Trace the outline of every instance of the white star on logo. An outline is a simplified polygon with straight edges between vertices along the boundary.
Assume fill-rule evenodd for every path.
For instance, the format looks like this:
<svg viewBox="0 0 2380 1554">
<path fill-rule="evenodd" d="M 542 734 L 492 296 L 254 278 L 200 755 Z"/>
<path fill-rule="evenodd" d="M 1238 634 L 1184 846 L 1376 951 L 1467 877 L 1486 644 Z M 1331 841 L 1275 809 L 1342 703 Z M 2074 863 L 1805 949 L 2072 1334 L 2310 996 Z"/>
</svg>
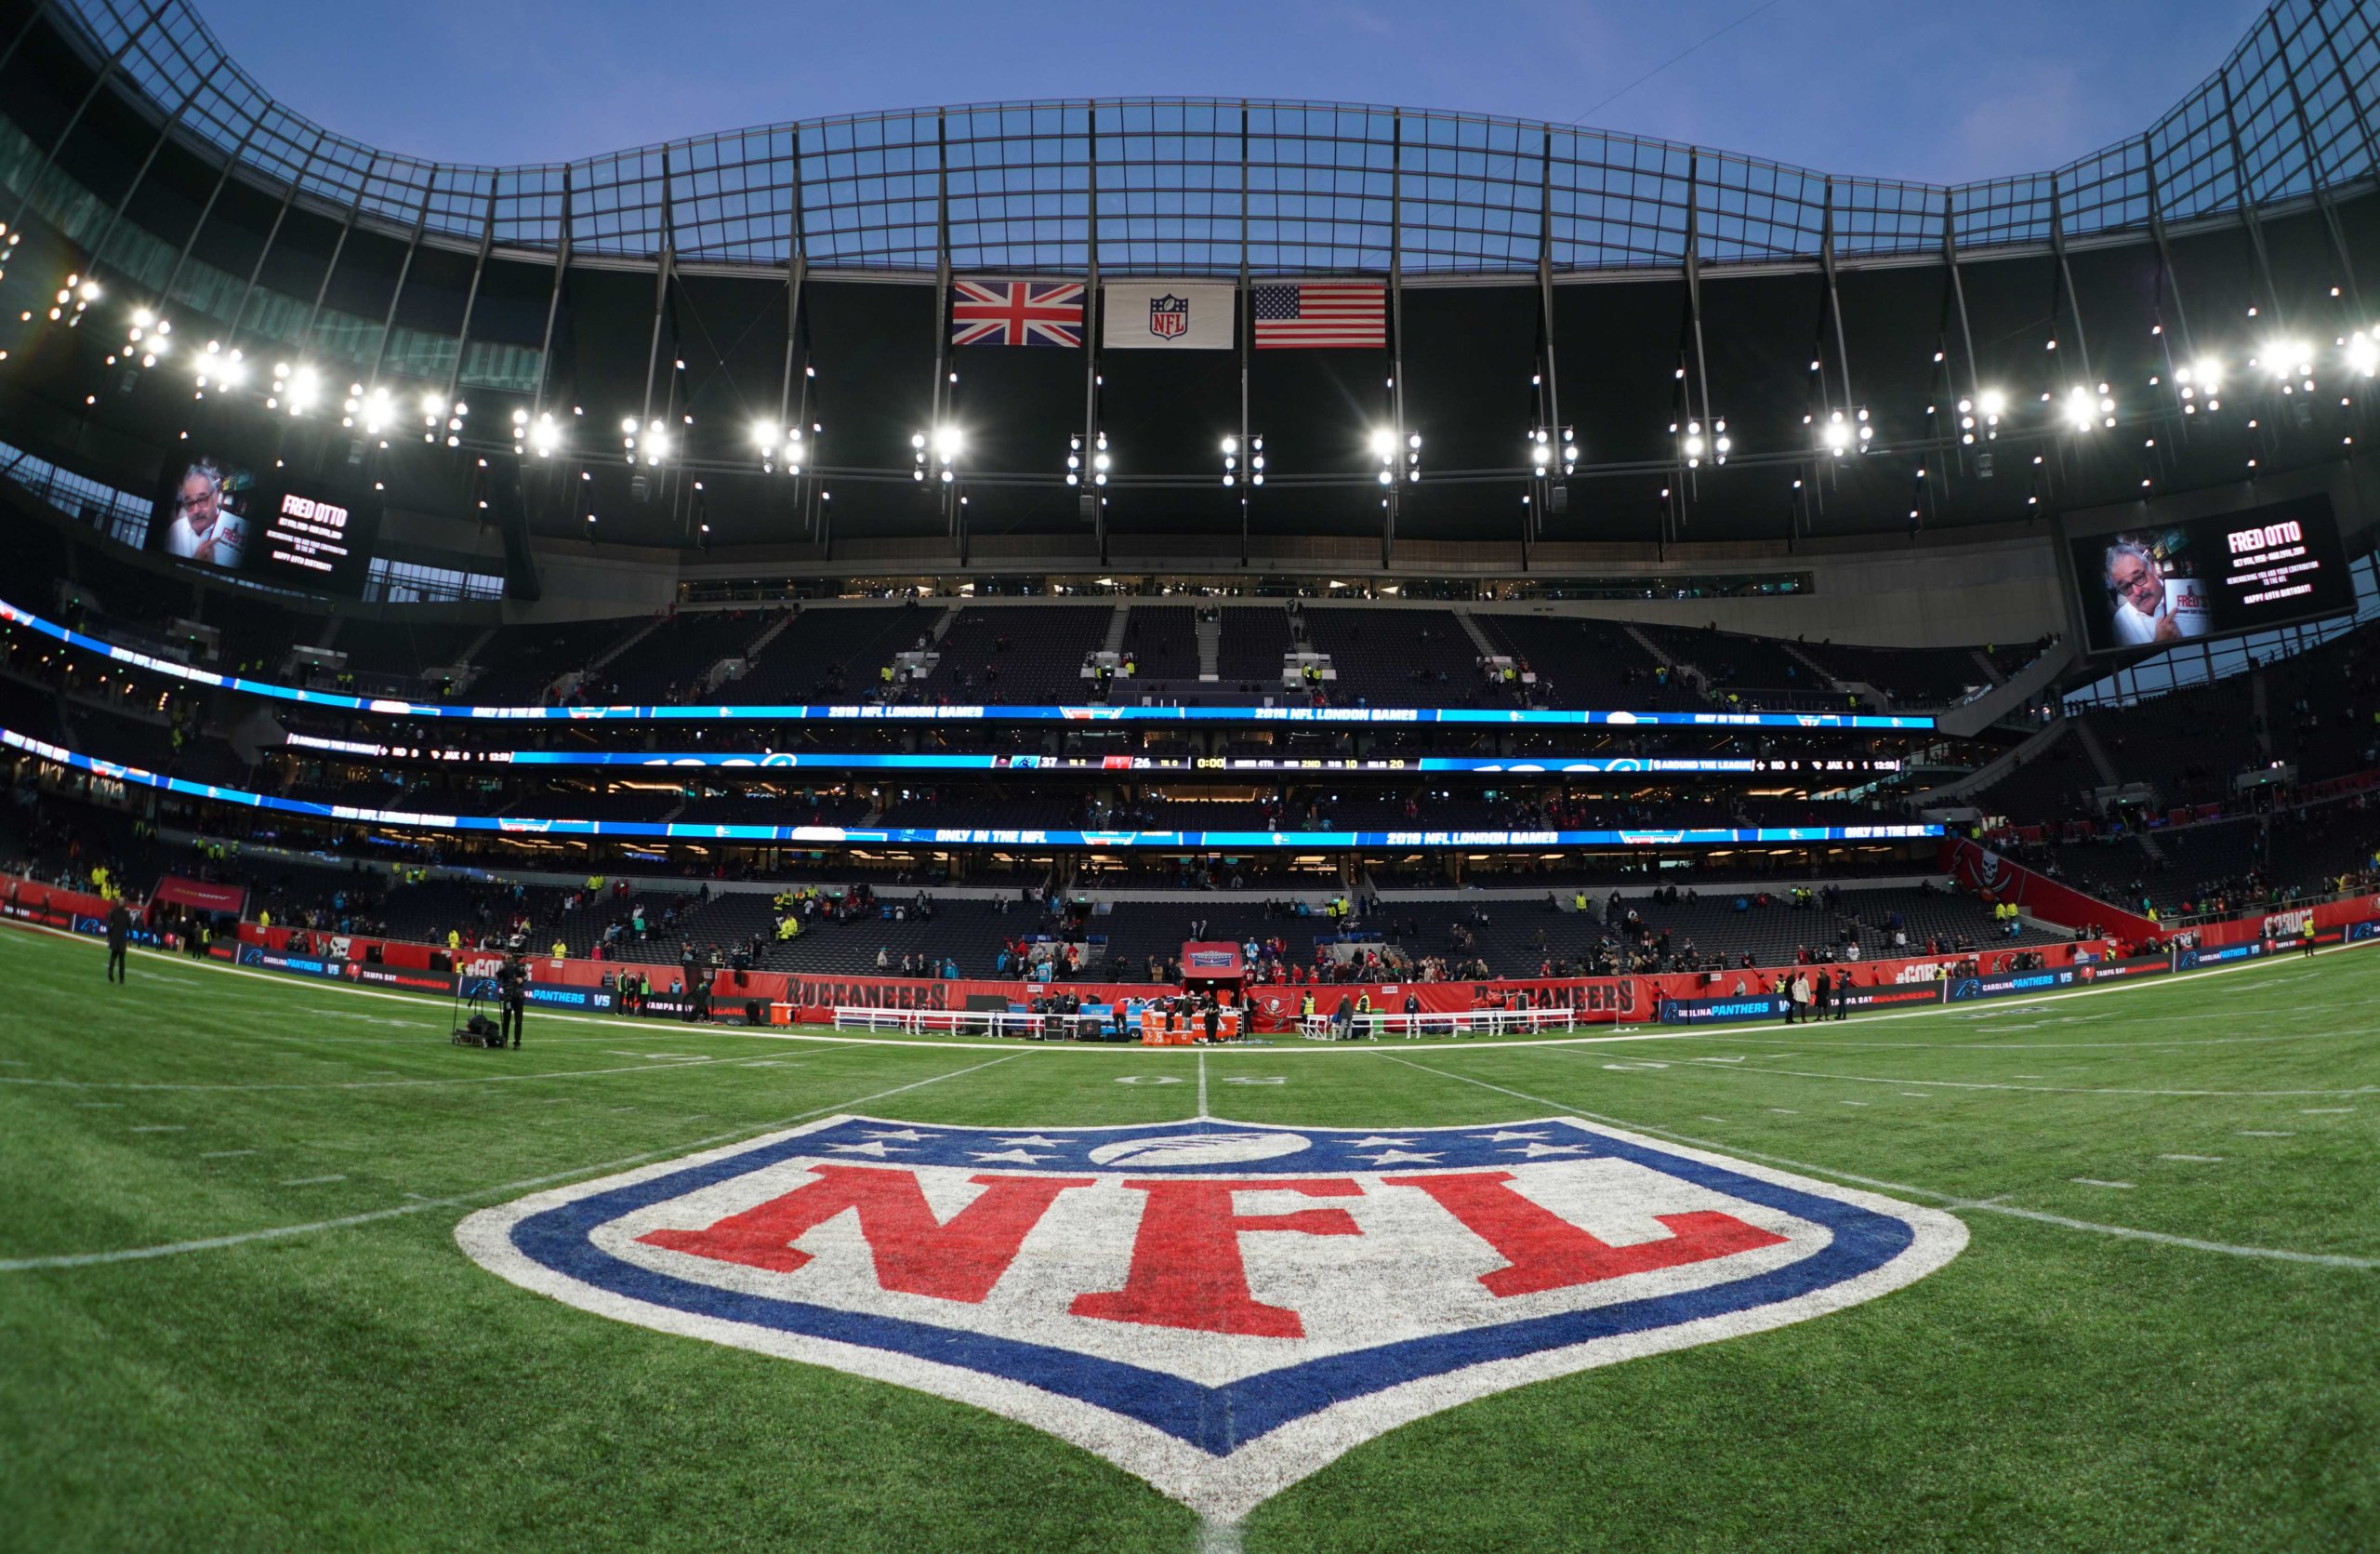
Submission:
<svg viewBox="0 0 2380 1554">
<path fill-rule="evenodd" d="M 1384 1165 L 1402 1162 L 1421 1163 L 1436 1163 L 1441 1156 L 1436 1152 L 1421 1152 L 1391 1149 L 1367 1157 L 1375 1165 Z"/>
<path fill-rule="evenodd" d="M 1530 1143 L 1520 1149 L 1507 1149 L 1501 1152 L 1517 1154 L 1531 1158 L 1548 1155 L 1569 1154 L 1586 1152 L 1586 1147 L 1578 1145 L 1551 1145 L 1540 1143 Z"/>
<path fill-rule="evenodd" d="M 1368 1148 L 1409 1146 L 1415 1141 L 1411 1138 L 1374 1136 L 1348 1142 L 1347 1147 L 1352 1149 Z"/>
<path fill-rule="evenodd" d="M 1061 1142 L 1038 1135 L 996 1137 L 995 1142 L 1010 1146 L 1035 1146 L 1052 1149 L 1061 1148 Z"/>
<path fill-rule="evenodd" d="M 910 1151 L 892 1149 L 880 1141 L 853 1144 L 836 1144 L 828 1146 L 829 1149 L 840 1153 L 853 1153 L 870 1155 L 879 1158 L 886 1157 L 891 1153 Z"/>
<path fill-rule="evenodd" d="M 1051 1158 L 1046 1154 L 1033 1152 L 1020 1148 L 1002 1151 L 969 1151 L 972 1158 L 979 1162 L 1006 1162 L 1027 1165 L 1036 1164 L 1039 1159 Z"/>
<path fill-rule="evenodd" d="M 1473 1136 L 1473 1141 L 1492 1142 L 1541 1140 L 1547 1136 L 1543 1131 L 1528 1132 L 1500 1131 L 1485 1136 Z"/>
<path fill-rule="evenodd" d="M 932 1138 L 939 1136 L 923 1134 L 910 1129 L 893 1130 L 867 1130 L 867 1136 L 874 1139 L 886 1139 L 917 1142 Z"/>
</svg>

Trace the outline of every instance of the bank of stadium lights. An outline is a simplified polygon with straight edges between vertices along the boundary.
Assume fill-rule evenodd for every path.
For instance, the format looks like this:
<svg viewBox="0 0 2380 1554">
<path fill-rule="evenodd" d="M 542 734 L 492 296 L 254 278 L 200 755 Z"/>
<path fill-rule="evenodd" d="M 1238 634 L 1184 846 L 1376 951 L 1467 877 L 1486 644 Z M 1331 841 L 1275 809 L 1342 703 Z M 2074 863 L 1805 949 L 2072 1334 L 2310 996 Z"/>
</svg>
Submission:
<svg viewBox="0 0 2380 1554">
<path fill-rule="evenodd" d="M 637 417 L 630 416 L 623 418 L 621 425 L 626 459 L 631 466 L 641 462 L 655 468 L 669 456 L 671 446 L 669 427 L 657 418 L 641 425 Z"/>
<path fill-rule="evenodd" d="M 272 371 L 272 385 L 265 403 L 265 408 L 284 411 L 293 418 L 301 416 L 312 408 L 320 393 L 319 376 L 312 367 L 304 364 L 279 362 L 274 365 Z"/>
<path fill-rule="evenodd" d="M 50 321 L 64 319 L 70 328 L 78 325 L 91 304 L 99 299 L 102 294 L 99 283 L 77 272 L 69 274 L 64 285 L 55 295 L 54 302 L 47 312 Z"/>
<path fill-rule="evenodd" d="M 1528 453 L 1533 473 L 1550 477 L 1558 454 L 1561 473 L 1566 476 L 1574 473 L 1577 456 L 1577 448 L 1573 429 L 1567 426 L 1559 429 L 1559 445 L 1557 448 L 1552 431 L 1544 428 L 1535 429 L 1530 435 Z"/>
<path fill-rule="evenodd" d="M 203 398 L 208 387 L 236 388 L 245 381 L 248 370 L 243 353 L 235 348 L 226 352 L 218 340 L 209 340 L 202 352 L 195 354 L 192 363 L 196 388 L 194 397 Z"/>
<path fill-rule="evenodd" d="M 2310 393 L 2316 390 L 2312 349 L 2302 341 L 2285 339 L 2269 342 L 2261 348 L 2257 355 L 2250 359 L 2249 365 L 2268 375 L 2282 395 L 2290 396 L 2300 391 Z"/>
<path fill-rule="evenodd" d="M 2102 381 L 2095 391 L 2086 385 L 2073 385 L 2059 410 L 2060 418 L 2069 429 L 2077 432 L 2086 432 L 2117 425 L 2116 403 L 2109 384 Z"/>
<path fill-rule="evenodd" d="M 1222 441 L 1221 447 L 1223 469 L 1222 482 L 1227 487 L 1236 486 L 1240 482 L 1242 451 L 1239 438 L 1226 435 Z M 1246 477 L 1250 485 L 1263 485 L 1265 476 L 1264 439 L 1261 434 L 1249 437 L 1246 454 Z"/>
<path fill-rule="evenodd" d="M 1962 398 L 1958 403 L 1962 445 L 1972 445 L 1979 440 L 1997 440 L 2001 419 L 2007 408 L 2006 395 L 1999 390 L 1983 390 L 1975 395 Z"/>
<path fill-rule="evenodd" d="M 1669 431 L 1678 438 L 1678 456 L 1687 468 L 1696 469 L 1706 458 L 1715 465 L 1724 466 L 1733 447 L 1725 418 L 1713 418 L 1707 431 L 1699 418 L 1690 418 L 1683 422 L 1672 421 Z"/>
<path fill-rule="evenodd" d="M 2185 416 L 2198 414 L 2202 408 L 2210 413 L 2221 410 L 2220 394 L 2225 378 L 2225 367 L 2220 359 L 2210 356 L 2175 367 L 2174 374 L 2176 394 Z"/>
<path fill-rule="evenodd" d="M 146 307 L 135 311 L 126 331 L 126 345 L 121 354 L 127 358 L 138 356 L 141 366 L 152 367 L 171 350 L 172 322 L 158 316 Z"/>
<path fill-rule="evenodd" d="M 2367 379 L 2380 375 L 2380 325 L 2370 329 L 2357 331 L 2341 340 L 2347 365 L 2351 372 Z"/>
<path fill-rule="evenodd" d="M 352 383 L 343 407 L 342 427 L 352 429 L 360 425 L 367 435 L 377 436 L 390 425 L 396 415 L 396 407 L 388 389 L 377 385 L 367 392 L 362 383 Z"/>
<path fill-rule="evenodd" d="M 755 422 L 752 431 L 754 441 L 760 451 L 764 472 L 774 472 L 781 462 L 787 472 L 795 475 L 801 473 L 807 454 L 800 428 L 784 426 L 773 421 Z"/>
<path fill-rule="evenodd" d="M 1863 405 L 1850 411 L 1831 410 L 1823 422 L 1818 422 L 1814 417 L 1805 415 L 1804 423 L 1815 426 L 1818 449 L 1837 458 L 1852 453 L 1866 454 L 1872 445 L 1873 428 L 1870 411 Z"/>
<path fill-rule="evenodd" d="M 527 409 L 516 409 L 512 414 L 513 436 L 516 455 L 533 451 L 539 458 L 549 458 L 563 445 L 565 435 L 563 425 L 549 412 L 540 412 L 533 420 Z"/>
<path fill-rule="evenodd" d="M 459 434 L 469 413 L 469 404 L 458 400 L 450 403 L 443 392 L 429 390 L 422 394 L 419 403 L 423 431 L 422 441 L 434 445 L 443 432 L 445 444 L 450 448 L 459 446 Z"/>
<path fill-rule="evenodd" d="M 938 471 L 940 481 L 945 485 L 955 481 L 956 463 L 964 450 L 965 439 L 962 431 L 953 424 L 935 427 L 930 433 L 913 433 L 912 444 L 917 462 L 912 477 L 919 481 L 924 480 L 929 458 Z"/>
<path fill-rule="evenodd" d="M 1090 477 L 1095 486 L 1107 485 L 1112 463 L 1107 434 L 1103 431 L 1095 433 L 1089 458 Z M 1079 485 L 1084 471 L 1084 449 L 1082 437 L 1078 434 L 1070 435 L 1066 464 L 1065 484 L 1070 487 Z"/>
</svg>

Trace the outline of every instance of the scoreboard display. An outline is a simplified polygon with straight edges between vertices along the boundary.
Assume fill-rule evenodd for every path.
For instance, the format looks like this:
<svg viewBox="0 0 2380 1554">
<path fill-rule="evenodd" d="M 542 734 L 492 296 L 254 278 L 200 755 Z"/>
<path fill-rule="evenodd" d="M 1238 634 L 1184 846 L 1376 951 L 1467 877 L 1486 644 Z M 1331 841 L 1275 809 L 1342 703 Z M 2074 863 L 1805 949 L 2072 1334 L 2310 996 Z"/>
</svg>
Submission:
<svg viewBox="0 0 2380 1554">
<path fill-rule="evenodd" d="M 2073 539 L 2071 551 L 2090 651 L 2103 654 L 2241 633 L 2350 612 L 2355 606 L 2354 586 L 2330 497 L 2320 494 L 2255 509 Z"/>
<path fill-rule="evenodd" d="M 290 478 L 285 471 L 255 472 L 234 458 L 201 451 L 170 455 L 161 473 L 159 502 L 150 528 L 149 549 L 210 570 L 238 575 L 263 585 L 352 597 L 362 594 L 382 515 L 377 494 L 334 482 Z"/>
</svg>

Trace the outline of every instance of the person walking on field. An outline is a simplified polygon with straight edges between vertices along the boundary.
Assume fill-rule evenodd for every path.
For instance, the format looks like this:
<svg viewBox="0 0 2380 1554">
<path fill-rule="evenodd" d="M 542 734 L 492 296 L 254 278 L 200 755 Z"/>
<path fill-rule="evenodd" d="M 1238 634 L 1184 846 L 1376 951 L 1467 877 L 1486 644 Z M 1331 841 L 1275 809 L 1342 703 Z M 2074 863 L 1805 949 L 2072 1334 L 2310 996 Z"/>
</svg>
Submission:
<svg viewBox="0 0 2380 1554">
<path fill-rule="evenodd" d="M 126 962 L 128 942 L 132 925 L 131 916 L 125 903 L 119 899 L 112 905 L 106 922 L 106 931 L 108 950 L 107 978 L 110 983 L 122 983 L 127 981 Z"/>
</svg>

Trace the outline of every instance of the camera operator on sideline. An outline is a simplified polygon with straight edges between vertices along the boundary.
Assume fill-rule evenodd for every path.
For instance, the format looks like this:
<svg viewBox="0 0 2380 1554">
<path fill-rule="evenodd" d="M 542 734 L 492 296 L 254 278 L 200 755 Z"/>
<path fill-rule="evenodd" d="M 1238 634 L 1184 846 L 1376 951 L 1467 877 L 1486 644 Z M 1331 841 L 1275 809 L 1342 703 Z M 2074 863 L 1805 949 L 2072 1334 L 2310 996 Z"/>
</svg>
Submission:
<svg viewBox="0 0 2380 1554">
<path fill-rule="evenodd" d="M 496 974 L 501 1019 L 499 1044 L 518 1050 L 524 1023 L 528 970 L 518 949 L 508 952 Z"/>
</svg>

